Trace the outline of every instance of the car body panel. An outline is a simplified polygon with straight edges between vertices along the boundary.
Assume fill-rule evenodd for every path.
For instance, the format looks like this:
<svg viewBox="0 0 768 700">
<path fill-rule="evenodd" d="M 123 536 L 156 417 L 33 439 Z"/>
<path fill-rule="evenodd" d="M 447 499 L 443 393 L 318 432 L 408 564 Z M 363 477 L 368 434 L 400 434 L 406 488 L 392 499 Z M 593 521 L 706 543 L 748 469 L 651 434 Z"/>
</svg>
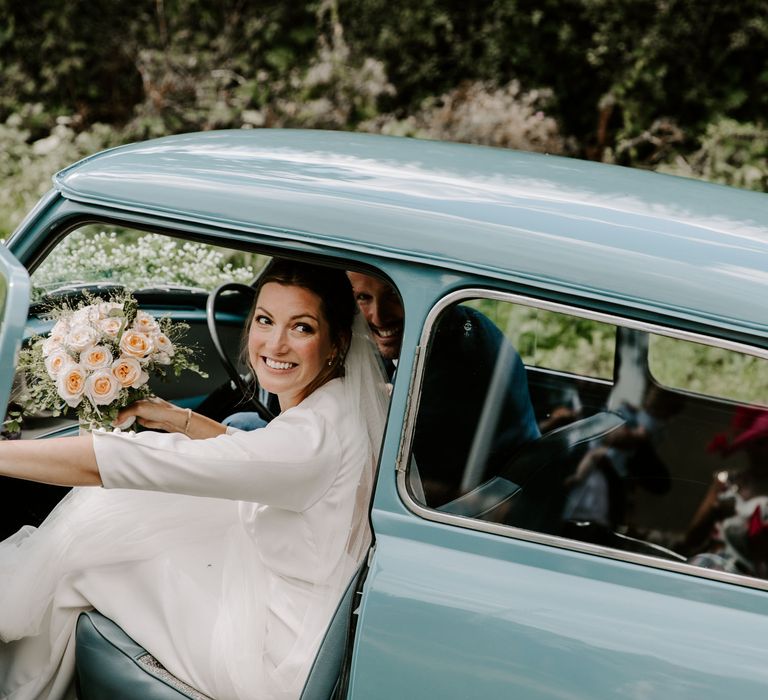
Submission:
<svg viewBox="0 0 768 700">
<path fill-rule="evenodd" d="M 768 214 L 761 194 L 652 173 L 556 157 L 455 144 L 346 133 L 248 130 L 176 136 L 116 149 L 86 159 L 57 174 L 54 185 L 66 198 L 177 219 L 251 230 L 256 227 L 275 236 L 321 243 L 330 247 L 365 251 L 449 269 L 492 274 L 553 293 L 564 292 L 663 314 L 705 319 L 729 328 L 768 334 L 768 322 L 760 300 L 768 296 Z M 553 245 L 561 254 L 552 257 Z"/>
<path fill-rule="evenodd" d="M 5 247 L 0 246 L 0 359 L 0 407 L 4 411 L 9 399 L 14 377 L 14 370 L 18 353 L 20 349 L 27 317 L 27 309 L 29 304 L 30 286 L 29 277 L 26 270 L 11 254 Z"/>
<path fill-rule="evenodd" d="M 55 189 L 16 231 L 8 246 L 31 269 L 67 228 L 84 221 L 116 221 L 153 230 L 181 231 L 193 238 L 256 246 L 268 253 L 315 257 L 341 266 L 376 269 L 396 285 L 405 306 L 405 328 L 372 509 L 376 545 L 359 609 L 349 697 L 677 698 L 763 698 L 768 692 L 768 666 L 764 663 L 768 610 L 768 591 L 735 583 L 726 575 L 709 579 L 679 567 L 676 571 L 646 557 L 619 558 L 599 548 L 513 531 L 495 532 L 427 519 L 399 491 L 397 482 L 417 389 L 412 380 L 424 351 L 423 335 L 428 316 L 447 294 L 470 287 L 498 290 L 743 343 L 764 354 L 768 344 L 768 197 L 668 176 L 553 157 L 461 145 L 343 133 L 267 130 L 247 130 L 177 136 L 114 149 L 81 161 L 55 176 Z"/>
<path fill-rule="evenodd" d="M 417 538 L 404 516 L 376 514 L 377 550 L 369 577 L 361 617 L 351 696 L 365 698 L 414 697 L 468 698 L 473 697 L 562 698 L 686 698 L 759 697 L 768 687 L 768 671 L 764 665 L 765 593 L 731 587 L 723 583 L 649 570 L 632 564 L 604 560 L 598 563 L 589 555 L 553 550 L 512 540 L 502 543 L 483 535 L 444 526 L 421 529 Z"/>
</svg>

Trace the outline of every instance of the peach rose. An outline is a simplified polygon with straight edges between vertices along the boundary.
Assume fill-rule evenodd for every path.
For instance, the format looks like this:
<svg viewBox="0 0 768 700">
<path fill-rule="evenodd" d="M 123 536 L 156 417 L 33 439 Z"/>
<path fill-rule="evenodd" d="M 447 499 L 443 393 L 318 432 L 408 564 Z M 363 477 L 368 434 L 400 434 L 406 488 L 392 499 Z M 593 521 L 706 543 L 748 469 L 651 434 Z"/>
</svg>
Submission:
<svg viewBox="0 0 768 700">
<path fill-rule="evenodd" d="M 61 371 L 57 378 L 57 391 L 63 400 L 71 407 L 76 407 L 81 401 L 85 389 L 86 377 L 86 372 L 79 364 L 75 364 Z"/>
<path fill-rule="evenodd" d="M 45 359 L 45 367 L 50 377 L 55 380 L 61 373 L 65 369 L 76 364 L 70 355 L 64 349 L 57 349 L 50 353 Z"/>
<path fill-rule="evenodd" d="M 156 353 L 157 352 L 162 353 L 171 358 L 175 353 L 175 347 L 168 337 L 163 332 L 157 332 L 152 337 Z"/>
<path fill-rule="evenodd" d="M 120 349 L 125 355 L 139 359 L 147 357 L 153 350 L 153 345 L 151 337 L 145 333 L 131 329 L 124 332 L 119 343 Z"/>
<path fill-rule="evenodd" d="M 109 348 L 103 345 L 94 345 L 84 350 L 80 355 L 80 363 L 85 369 L 90 371 L 110 366 L 113 360 L 112 352 Z"/>
<path fill-rule="evenodd" d="M 132 328 L 143 333 L 152 334 L 159 330 L 159 325 L 153 316 L 143 311 L 138 311 L 134 320 Z"/>
<path fill-rule="evenodd" d="M 106 405 L 110 403 L 115 399 L 121 388 L 111 369 L 103 368 L 95 371 L 86 379 L 85 386 L 85 393 L 94 405 Z"/>
<path fill-rule="evenodd" d="M 143 369 L 138 360 L 134 358 L 122 356 L 113 362 L 111 370 L 114 376 L 122 387 L 138 388 L 148 381 L 149 375 Z"/>
</svg>

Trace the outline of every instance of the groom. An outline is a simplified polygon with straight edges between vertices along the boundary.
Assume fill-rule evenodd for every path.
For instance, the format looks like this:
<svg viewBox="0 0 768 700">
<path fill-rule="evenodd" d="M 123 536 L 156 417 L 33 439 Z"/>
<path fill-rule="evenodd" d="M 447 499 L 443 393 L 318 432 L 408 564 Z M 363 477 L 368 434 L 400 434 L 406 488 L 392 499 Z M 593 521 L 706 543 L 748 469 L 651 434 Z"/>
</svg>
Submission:
<svg viewBox="0 0 768 700">
<path fill-rule="evenodd" d="M 475 435 L 494 374 L 497 358 L 504 356 L 507 367 L 496 429 L 480 479 L 498 469 L 517 447 L 540 436 L 529 395 L 525 368 L 518 354 L 495 325 L 481 313 L 468 306 L 452 306 L 441 316 L 431 345 L 424 375 L 413 449 L 428 505 L 436 507 L 458 496 Z M 356 301 L 368 324 L 379 351 L 392 376 L 400 354 L 404 324 L 404 310 L 398 294 L 388 282 L 373 276 L 356 272 L 348 272 Z"/>
</svg>

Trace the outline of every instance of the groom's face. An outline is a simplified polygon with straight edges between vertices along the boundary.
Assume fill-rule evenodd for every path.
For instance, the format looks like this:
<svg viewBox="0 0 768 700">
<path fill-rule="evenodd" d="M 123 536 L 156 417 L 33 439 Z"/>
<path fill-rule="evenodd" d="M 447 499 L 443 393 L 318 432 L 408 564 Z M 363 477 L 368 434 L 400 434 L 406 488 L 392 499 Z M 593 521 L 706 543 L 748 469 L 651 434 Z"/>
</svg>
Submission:
<svg viewBox="0 0 768 700">
<path fill-rule="evenodd" d="M 374 340 L 381 355 L 385 359 L 393 360 L 399 358 L 404 322 L 404 310 L 399 297 L 395 291 L 388 283 L 369 275 L 349 271 L 348 276 L 352 285 L 356 301 L 369 326 Z"/>
</svg>

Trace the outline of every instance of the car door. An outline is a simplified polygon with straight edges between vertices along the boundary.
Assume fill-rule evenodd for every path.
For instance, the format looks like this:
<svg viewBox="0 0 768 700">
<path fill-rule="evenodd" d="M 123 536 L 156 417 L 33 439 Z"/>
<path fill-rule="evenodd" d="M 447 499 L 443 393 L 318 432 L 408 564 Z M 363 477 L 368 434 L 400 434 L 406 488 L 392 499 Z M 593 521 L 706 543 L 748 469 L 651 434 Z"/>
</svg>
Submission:
<svg viewBox="0 0 768 700">
<path fill-rule="evenodd" d="M 29 276 L 24 268 L 5 246 L 0 246 L 0 412 L 4 417 L 13 383 L 16 357 L 21 345 L 27 318 L 30 291 Z"/>
<path fill-rule="evenodd" d="M 360 607 L 350 697 L 684 698 L 763 697 L 768 689 L 768 671 L 764 662 L 768 624 L 768 585 L 759 574 L 712 569 L 673 549 L 706 490 L 716 461 L 692 430 L 697 446 L 662 443 L 659 450 L 672 464 L 669 490 L 638 499 L 620 526 L 581 528 L 596 523 L 564 518 L 564 499 L 557 503 L 557 523 L 534 518 L 514 520 L 501 508 L 474 508 L 466 502 L 427 504 L 413 487 L 413 462 L 420 463 L 419 453 L 412 450 L 431 346 L 444 309 L 455 303 L 489 302 L 566 315 L 570 327 L 579 320 L 598 321 L 614 330 L 612 343 L 639 328 L 628 319 L 586 313 L 575 305 L 552 305 L 487 289 L 457 291 L 441 297 L 427 273 L 418 281 L 419 297 L 410 297 L 410 321 L 427 318 L 423 329 L 408 327 L 393 397 L 392 418 L 405 420 L 401 443 L 385 446 L 373 513 L 376 546 Z M 764 399 L 717 396 L 717 388 L 685 386 L 686 407 L 668 421 L 673 436 L 693 421 L 698 431 L 727 429 L 729 419 L 756 400 L 757 410 L 765 411 Z M 485 492 L 509 501 L 546 492 L 561 487 L 563 472 L 531 469 L 532 462 L 514 458 Z M 614 366 L 607 378 L 593 379 L 571 365 L 573 385 L 590 378 L 586 393 L 594 398 L 596 386 L 604 382 L 616 403 L 582 418 L 588 421 L 601 412 L 615 416 L 619 398 L 632 396 L 633 377 Z M 738 362 L 757 361 L 762 382 L 766 375 L 766 353 L 757 346 L 737 355 Z M 588 441 L 572 438 L 582 419 L 564 428 L 572 434 L 568 450 L 579 444 L 582 457 L 603 434 L 587 433 Z M 686 344 L 691 339 L 666 328 L 643 327 L 657 338 Z M 550 381 L 567 376 L 564 368 L 528 367 L 529 378 L 549 372 Z M 539 455 L 546 468 L 561 466 L 546 449 Z M 723 344 L 713 337 L 697 339 L 719 353 Z M 442 440 L 455 440 L 456 427 L 446 423 Z M 662 385 L 666 397 L 677 398 L 678 391 Z M 554 348 L 550 358 L 575 356 Z M 434 291 L 435 306 L 419 304 Z M 534 442 L 534 448 L 549 440 L 557 430 Z"/>
</svg>

